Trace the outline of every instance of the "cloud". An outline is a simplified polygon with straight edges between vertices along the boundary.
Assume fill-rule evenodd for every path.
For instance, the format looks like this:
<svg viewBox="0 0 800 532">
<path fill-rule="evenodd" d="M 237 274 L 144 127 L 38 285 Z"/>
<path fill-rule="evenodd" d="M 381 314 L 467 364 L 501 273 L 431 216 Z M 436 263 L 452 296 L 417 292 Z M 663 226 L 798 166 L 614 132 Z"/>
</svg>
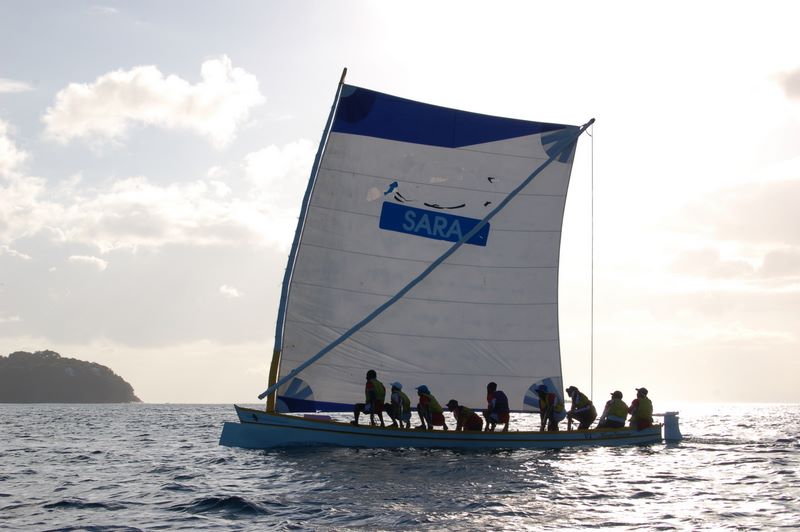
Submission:
<svg viewBox="0 0 800 532">
<path fill-rule="evenodd" d="M 706 282 L 700 285 L 700 289 L 706 291 L 713 289 L 721 290 L 774 292 L 779 289 L 800 294 L 800 248 L 771 249 L 765 252 L 757 252 L 761 263 L 757 264 L 740 257 L 724 257 L 718 248 L 706 247 L 701 249 L 687 250 L 679 253 L 671 265 L 670 270 L 674 273 L 707 281 L 716 281 L 716 284 Z"/>
<path fill-rule="evenodd" d="M 103 252 L 119 248 L 136 248 L 142 246 L 159 246 L 169 243 L 203 245 L 228 241 L 239 242 L 248 240 L 250 230 L 234 219 L 237 201 L 221 199 L 219 187 L 201 180 L 187 183 L 176 183 L 164 186 L 154 184 L 142 176 L 118 180 L 107 189 L 81 193 L 81 202 L 76 201 L 65 207 L 58 223 L 61 233 L 61 240 L 95 245 Z"/>
<path fill-rule="evenodd" d="M 18 237 L 36 233 L 42 229 L 48 220 L 54 216 L 57 205 L 39 199 L 46 189 L 46 181 L 40 178 L 24 175 L 23 166 L 28 157 L 27 152 L 18 148 L 9 133 L 10 127 L 7 122 L 0 120 L 0 241 L 6 254 L 12 254 L 13 250 L 7 245 Z M 25 254 L 16 253 L 18 257 Z"/>
<path fill-rule="evenodd" d="M 681 222 L 678 227 L 682 230 L 706 234 L 717 239 L 764 245 L 785 245 L 800 246 L 800 226 L 797 222 L 797 199 L 800 195 L 800 179 L 784 179 L 775 181 L 750 183 L 720 191 L 705 196 L 689 205 L 680 215 Z"/>
<path fill-rule="evenodd" d="M 262 207 L 258 211 L 268 224 L 263 227 L 270 232 L 267 238 L 272 239 L 282 247 L 288 247 L 295 230 L 301 202 L 306 189 L 316 149 L 310 141 L 303 139 L 281 147 L 272 145 L 246 155 L 243 164 L 245 176 L 251 186 L 251 197 L 255 204 Z"/>
<path fill-rule="evenodd" d="M 4 78 L 0 78 L 0 94 L 5 93 L 9 93 L 24 92 L 28 91 L 33 90 L 33 87 L 29 84 L 25 82 Z"/>
<path fill-rule="evenodd" d="M 120 13 L 119 9 L 113 7 L 102 5 L 95 5 L 90 7 L 90 12 L 96 13 L 98 14 L 107 16 L 112 15 L 117 15 Z"/>
<path fill-rule="evenodd" d="M 156 66 L 140 66 L 127 70 L 117 70 L 98 77 L 94 83 L 71 83 L 57 94 L 53 106 L 48 108 L 43 118 L 46 128 L 46 135 L 62 143 L 78 138 L 89 139 L 118 139 L 123 137 L 133 124 L 192 130 L 206 137 L 219 149 L 232 141 L 239 125 L 246 120 L 251 108 L 266 101 L 259 91 L 259 85 L 256 77 L 240 68 L 234 68 L 227 55 L 201 63 L 201 81 L 194 85 L 175 75 L 164 76 Z"/>
<path fill-rule="evenodd" d="M 245 156 L 240 164 L 210 172 L 211 177 L 183 183 L 158 184 L 143 176 L 121 179 L 100 187 L 85 186 L 77 174 L 49 188 L 43 179 L 16 172 L 4 181 L 0 179 L 0 243 L 9 246 L 17 239 L 43 232 L 57 242 L 87 245 L 103 253 L 116 249 L 156 248 L 169 244 L 192 245 L 264 245 L 284 250 L 290 245 L 314 152 L 309 141 L 298 141 L 283 147 L 271 146 Z M 228 180 L 244 179 L 249 189 L 237 194 L 216 176 L 230 172 Z M 19 160 L 6 165 L 16 169 Z"/>
<path fill-rule="evenodd" d="M 77 263 L 89 265 L 95 267 L 99 271 L 105 271 L 108 265 L 108 262 L 104 260 L 97 257 L 91 256 L 76 255 L 68 256 L 68 261 Z"/>
<path fill-rule="evenodd" d="M 6 255 L 24 260 L 29 260 L 32 258 L 28 255 L 20 252 L 6 245 L 0 245 L 0 255 Z"/>
<path fill-rule="evenodd" d="M 777 76 L 779 82 L 785 93 L 788 98 L 793 99 L 800 100 L 800 68 L 787 72 L 782 73 Z"/>
<path fill-rule="evenodd" d="M 230 298 L 238 298 L 243 295 L 235 288 L 228 285 L 223 285 L 219 287 L 219 292 L 223 295 Z"/>
<path fill-rule="evenodd" d="M 744 278 L 753 275 L 755 268 L 749 263 L 743 260 L 733 259 L 723 260 L 719 250 L 712 248 L 705 248 L 701 249 L 682 251 L 675 260 L 672 266 L 672 270 L 677 273 L 714 278 Z"/>
<path fill-rule="evenodd" d="M 762 276 L 770 278 L 779 278 L 800 279 L 800 249 L 779 249 L 768 252 L 765 256 L 760 271 Z"/>
<path fill-rule="evenodd" d="M 8 316 L 6 317 L 0 316 L 0 324 L 13 323 L 17 323 L 21 321 L 21 319 L 18 315 L 14 315 L 12 316 Z"/>
<path fill-rule="evenodd" d="M 18 148 L 10 136 L 10 127 L 8 123 L 0 119 L 0 177 L 8 175 L 17 172 L 24 161 L 29 157 L 25 151 Z"/>
<path fill-rule="evenodd" d="M 309 140 L 301 139 L 281 147 L 274 145 L 269 146 L 245 156 L 243 165 L 246 177 L 252 185 L 255 192 L 260 195 L 267 195 L 272 198 L 277 199 L 279 203 L 288 198 L 295 198 L 300 191 L 301 196 L 307 185 L 315 152 L 315 147 Z"/>
</svg>

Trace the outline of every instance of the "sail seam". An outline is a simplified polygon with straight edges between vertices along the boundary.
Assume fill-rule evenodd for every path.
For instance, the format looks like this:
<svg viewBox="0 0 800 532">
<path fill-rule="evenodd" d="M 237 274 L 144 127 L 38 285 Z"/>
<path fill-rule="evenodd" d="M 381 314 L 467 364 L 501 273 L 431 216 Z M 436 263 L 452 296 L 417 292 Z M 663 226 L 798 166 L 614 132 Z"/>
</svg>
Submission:
<svg viewBox="0 0 800 532">
<path fill-rule="evenodd" d="M 380 217 L 374 214 L 359 212 L 316 205 L 310 205 L 311 209 L 317 209 L 337 213 L 341 213 L 378 219 Z M 492 228 L 494 232 L 534 233 L 561 233 L 561 230 L 538 230 L 498 228 L 496 225 Z"/>
<path fill-rule="evenodd" d="M 460 146 L 452 146 L 447 148 L 454 151 L 469 152 L 487 155 L 493 155 L 504 158 L 509 157 L 526 160 L 539 162 L 549 160 L 548 156 L 525 155 L 516 153 L 507 153 L 496 151 L 482 150 L 474 147 Z M 370 135 L 363 135 L 340 130 L 336 130 L 335 133 L 340 136 L 346 136 L 365 137 L 384 141 L 387 140 L 399 144 L 405 144 L 417 147 L 422 146 L 430 148 L 436 148 L 441 146 L 401 140 L 395 139 L 387 139 Z M 517 137 L 512 137 L 502 140 L 518 139 L 526 137 L 533 137 L 539 134 L 525 135 Z"/>
<path fill-rule="evenodd" d="M 504 196 L 508 194 L 510 190 L 501 191 L 479 188 L 474 188 L 448 184 L 448 185 L 419 181 L 414 181 L 404 178 L 401 182 L 413 185 L 417 185 L 435 188 L 444 188 L 450 190 L 462 190 L 466 191 L 493 194 Z M 325 171 L 379 179 L 389 182 L 398 181 L 398 177 L 387 177 L 384 175 L 378 175 L 356 172 L 352 170 L 338 169 L 331 167 L 322 167 L 321 170 Z M 534 193 L 520 193 L 519 197 L 554 197 L 561 198 L 566 196 L 566 193 L 560 194 Z"/>
<path fill-rule="evenodd" d="M 550 306 L 557 305 L 557 302 L 525 303 L 492 302 L 482 301 L 459 300 L 427 298 L 409 296 L 404 299 L 409 300 L 446 303 L 478 305 L 503 306 Z M 393 292 L 387 293 L 376 292 L 346 288 L 306 282 L 295 281 L 295 286 L 305 286 L 346 292 L 374 296 L 392 297 Z"/>
<path fill-rule="evenodd" d="M 412 259 L 401 257 L 374 254 L 363 252 L 325 246 L 320 244 L 305 242 L 301 246 L 305 246 L 332 251 L 337 251 L 342 253 L 390 259 L 400 262 L 409 262 L 429 264 L 431 261 L 425 260 Z M 498 269 L 518 269 L 527 270 L 550 269 L 557 269 L 557 266 L 511 266 L 489 265 L 484 266 L 466 263 L 445 262 L 445 265 L 452 266 L 461 266 L 475 268 Z"/>
<path fill-rule="evenodd" d="M 541 375 L 529 375 L 511 374 L 489 373 L 482 372 L 478 373 L 454 372 L 449 370 L 445 371 L 440 371 L 420 370 L 416 369 L 412 370 L 405 370 L 392 368 L 392 374 L 403 375 L 416 375 L 423 372 L 428 376 L 431 375 L 456 376 L 461 376 L 480 377 L 488 379 L 494 379 L 499 377 L 515 379 L 523 379 L 538 380 L 545 377 Z M 361 370 L 360 366 L 341 365 L 321 363 L 318 366 L 334 369 L 354 369 Z"/>
<path fill-rule="evenodd" d="M 454 340 L 494 342 L 533 343 L 558 342 L 558 339 L 516 339 L 465 337 L 428 335 L 415 333 L 415 334 L 361 329 L 360 332 L 393 336 Z M 335 331 L 343 331 L 348 330 L 348 327 L 329 325 L 316 322 L 310 322 L 294 319 L 287 319 L 286 323 L 294 323 L 304 325 L 311 325 L 321 327 Z"/>
</svg>

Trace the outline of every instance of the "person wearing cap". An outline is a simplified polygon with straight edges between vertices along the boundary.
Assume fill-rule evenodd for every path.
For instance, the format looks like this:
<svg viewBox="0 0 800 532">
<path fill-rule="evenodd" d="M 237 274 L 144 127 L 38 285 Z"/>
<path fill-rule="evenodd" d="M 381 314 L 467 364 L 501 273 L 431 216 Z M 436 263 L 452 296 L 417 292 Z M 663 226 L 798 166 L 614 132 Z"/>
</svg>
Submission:
<svg viewBox="0 0 800 532">
<path fill-rule="evenodd" d="M 541 423 L 540 427 L 540 431 L 544 431 L 546 425 L 548 431 L 559 431 L 558 423 L 566 417 L 566 412 L 562 401 L 556 393 L 552 393 L 546 385 L 539 385 L 534 389 L 538 396 L 539 400 L 539 410 Z"/>
<path fill-rule="evenodd" d="M 358 425 L 359 416 L 362 412 L 370 415 L 370 425 L 375 427 L 375 415 L 378 415 L 381 427 L 385 427 L 383 416 L 383 410 L 385 398 L 385 387 L 377 378 L 375 370 L 369 370 L 366 374 L 365 399 L 365 403 L 356 403 L 354 406 L 354 419 L 350 424 Z"/>
<path fill-rule="evenodd" d="M 502 422 L 504 425 L 503 432 L 508 431 L 510 415 L 508 399 L 505 393 L 497 389 L 497 385 L 494 381 L 487 384 L 487 409 L 483 411 L 483 415 L 486 421 L 486 431 L 494 431 L 497 424 Z"/>
<path fill-rule="evenodd" d="M 410 428 L 411 411 L 410 400 L 406 394 L 402 390 L 402 384 L 394 381 L 391 385 L 390 403 L 386 403 L 384 407 L 392 421 L 391 427 L 398 427 L 398 422 L 400 428 Z"/>
<path fill-rule="evenodd" d="M 567 412 L 568 426 L 568 430 L 571 430 L 573 420 L 577 420 L 579 424 L 578 430 L 584 430 L 588 429 L 597 417 L 597 411 L 591 400 L 575 386 L 569 386 L 566 391 L 571 400 L 571 409 Z"/>
<path fill-rule="evenodd" d="M 618 391 L 614 391 L 611 395 L 611 399 L 606 404 L 603 412 L 598 422 L 597 428 L 620 428 L 624 427 L 628 411 L 628 405 L 622 400 L 623 396 L 622 392 Z"/>
<path fill-rule="evenodd" d="M 434 426 L 442 426 L 444 430 L 449 430 L 445 422 L 442 408 L 436 399 L 432 394 L 426 385 L 422 385 L 416 388 L 419 398 L 417 409 L 421 424 L 415 428 L 426 430 L 433 430 Z"/>
<path fill-rule="evenodd" d="M 464 430 L 471 431 L 482 431 L 483 427 L 483 422 L 479 416 L 472 410 L 464 406 L 460 406 L 459 403 L 455 399 L 451 399 L 446 405 L 456 420 L 456 431 L 460 431 Z"/>
<path fill-rule="evenodd" d="M 637 398 L 633 400 L 628 412 L 631 416 L 629 422 L 629 426 L 638 430 L 647 428 L 653 425 L 653 418 L 652 416 L 653 408 L 651 400 L 647 397 L 648 391 L 645 387 L 635 389 L 637 392 Z"/>
</svg>

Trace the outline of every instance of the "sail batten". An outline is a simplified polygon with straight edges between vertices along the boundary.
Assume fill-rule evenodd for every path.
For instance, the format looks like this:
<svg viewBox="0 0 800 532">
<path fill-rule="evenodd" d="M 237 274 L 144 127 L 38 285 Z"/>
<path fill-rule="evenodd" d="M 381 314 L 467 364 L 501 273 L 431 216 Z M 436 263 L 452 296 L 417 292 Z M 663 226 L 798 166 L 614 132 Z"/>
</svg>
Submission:
<svg viewBox="0 0 800 532">
<path fill-rule="evenodd" d="M 309 195 L 285 306 L 278 384 L 292 382 L 279 390 L 278 409 L 313 408 L 353 402 L 359 398 L 366 369 L 375 369 L 386 383 L 402 376 L 406 389 L 425 383 L 440 396 L 458 397 L 463 404 L 480 405 L 488 379 L 500 378 L 514 409 L 524 409 L 532 386 L 545 381 L 560 393 L 561 369 L 558 327 L 558 262 L 562 216 L 578 127 L 491 117 L 423 104 L 345 85 Z"/>
</svg>

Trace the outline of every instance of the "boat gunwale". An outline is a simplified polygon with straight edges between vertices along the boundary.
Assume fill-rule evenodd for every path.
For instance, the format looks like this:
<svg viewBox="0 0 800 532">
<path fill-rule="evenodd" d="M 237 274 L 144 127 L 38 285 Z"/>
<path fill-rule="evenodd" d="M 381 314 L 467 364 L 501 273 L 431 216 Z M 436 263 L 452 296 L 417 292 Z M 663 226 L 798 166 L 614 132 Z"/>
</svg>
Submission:
<svg viewBox="0 0 800 532">
<path fill-rule="evenodd" d="M 259 410 L 234 405 L 237 411 L 276 417 L 286 420 L 297 420 L 311 425 L 320 424 L 316 427 L 295 425 L 288 427 L 284 424 L 265 421 L 248 421 L 239 416 L 239 421 L 243 424 L 295 430 L 317 431 L 364 436 L 372 435 L 382 438 L 400 438 L 421 439 L 425 438 L 444 439 L 451 441 L 463 440 L 468 441 L 484 440 L 499 443 L 504 441 L 517 442 L 533 439 L 549 442 L 589 441 L 593 442 L 626 439 L 644 439 L 646 443 L 650 443 L 656 435 L 661 441 L 663 424 L 655 424 L 643 430 L 633 430 L 629 427 L 564 431 L 471 431 L 402 429 L 398 427 L 385 427 L 365 425 L 355 426 L 347 422 L 303 417 Z M 586 434 L 603 434 L 598 438 L 587 437 Z M 472 437 L 464 437 L 459 435 L 469 435 Z M 583 439 L 577 436 L 584 435 Z M 370 434 L 374 429 L 376 433 Z"/>
</svg>

